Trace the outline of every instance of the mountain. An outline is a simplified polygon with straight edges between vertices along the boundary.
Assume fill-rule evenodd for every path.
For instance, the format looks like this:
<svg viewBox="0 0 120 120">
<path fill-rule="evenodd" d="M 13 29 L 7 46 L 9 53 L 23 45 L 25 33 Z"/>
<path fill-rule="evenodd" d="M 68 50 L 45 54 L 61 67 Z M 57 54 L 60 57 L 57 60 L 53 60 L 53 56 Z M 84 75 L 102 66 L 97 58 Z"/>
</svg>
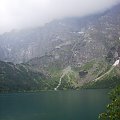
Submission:
<svg viewBox="0 0 120 120">
<path fill-rule="evenodd" d="M 120 5 L 117 5 L 111 9 L 101 14 L 93 15 L 81 18 L 76 17 L 72 18 L 68 18 L 59 20 L 56 20 L 45 25 L 45 26 L 32 29 L 28 29 L 19 31 L 12 31 L 8 33 L 4 33 L 3 35 L 0 35 L 0 59 L 4 61 L 17 63 L 26 62 L 31 59 L 35 57 L 39 57 L 43 56 L 47 53 L 53 54 L 52 51 L 54 52 L 54 56 L 59 57 L 59 50 L 61 54 L 65 51 L 65 55 L 66 53 L 69 59 L 72 55 L 73 56 L 73 60 L 71 57 L 71 61 L 75 63 L 76 64 L 81 64 L 86 62 L 94 58 L 100 58 L 106 56 L 108 52 L 112 49 L 115 50 L 112 52 L 118 52 L 119 55 L 120 49 L 120 48 L 118 44 L 119 42 L 120 32 L 120 23 L 119 25 L 120 17 Z"/>
<path fill-rule="evenodd" d="M 101 76 L 110 69 L 112 65 L 120 56 L 120 14 L 120 5 L 118 5 L 108 10 L 103 13 L 95 14 L 97 15 L 92 15 L 81 18 L 77 17 L 67 18 L 59 20 L 55 20 L 51 22 L 46 24 L 45 26 L 32 29 L 28 29 L 19 31 L 13 31 L 0 35 L 0 59 L 5 66 L 5 68 L 9 66 L 10 68 L 9 62 L 14 65 L 15 71 L 17 71 L 16 67 L 25 65 L 23 66 L 30 71 L 27 72 L 23 70 L 15 76 L 26 76 L 25 79 L 21 78 L 20 81 L 23 81 L 21 87 L 25 81 L 29 79 L 31 84 L 28 86 L 32 86 L 36 79 L 39 81 L 36 88 L 38 88 L 42 90 L 47 89 L 53 89 L 59 86 L 58 90 L 59 89 L 78 89 L 88 83 L 94 82 L 94 80 Z M 7 78 L 8 79 L 0 77 L 0 80 L 9 85 L 9 79 L 12 81 L 9 75 Z M 8 74 L 5 69 L 1 69 L 2 73 L 0 75 L 6 76 Z M 118 80 L 117 85 L 119 82 L 119 72 L 115 72 L 116 75 L 118 75 Z M 15 77 L 13 80 L 16 86 L 17 78 Z M 36 75 L 38 76 L 29 75 L 32 71 L 33 74 L 40 73 Z M 9 74 L 13 76 L 14 71 Z M 41 85 L 44 87 L 37 87 Z"/>
<path fill-rule="evenodd" d="M 99 89 L 104 88 L 104 89 L 107 88 L 113 88 L 120 84 L 120 67 L 119 66 L 115 67 L 112 66 L 111 69 L 110 69 L 105 73 L 99 77 L 94 80 L 95 81 L 91 81 L 87 83 L 86 83 L 81 87 L 83 88 L 101 88 Z"/>
<path fill-rule="evenodd" d="M 26 90 L 24 91 L 36 90 L 43 89 L 44 84 L 41 84 L 43 79 L 44 79 L 44 82 L 47 78 L 48 77 L 43 74 L 43 73 L 36 71 L 31 70 L 29 66 L 28 65 L 20 64 L 14 65 L 14 64 L 10 62 L 6 62 L 0 61 L 0 92 L 15 91 L 21 91 Z"/>
</svg>

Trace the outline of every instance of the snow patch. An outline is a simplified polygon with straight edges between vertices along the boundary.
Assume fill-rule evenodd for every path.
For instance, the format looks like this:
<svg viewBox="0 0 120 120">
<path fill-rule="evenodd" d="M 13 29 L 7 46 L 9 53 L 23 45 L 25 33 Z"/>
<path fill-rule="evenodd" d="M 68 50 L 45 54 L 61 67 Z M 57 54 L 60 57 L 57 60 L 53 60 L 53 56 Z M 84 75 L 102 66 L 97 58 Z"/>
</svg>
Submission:
<svg viewBox="0 0 120 120">
<path fill-rule="evenodd" d="M 77 32 L 80 34 L 84 34 L 84 32 L 80 31 L 81 32 Z"/>
<path fill-rule="evenodd" d="M 59 49 L 61 48 L 61 46 L 57 46 L 54 48 Z"/>
<path fill-rule="evenodd" d="M 59 59 L 59 55 L 55 55 L 55 59 Z"/>
<path fill-rule="evenodd" d="M 114 64 L 112 65 L 115 66 L 119 65 L 120 61 L 120 60 L 116 60 Z"/>
<path fill-rule="evenodd" d="M 70 45 L 71 43 L 71 41 L 66 41 L 66 42 L 59 45 L 54 48 L 59 49 L 63 46 Z"/>
<path fill-rule="evenodd" d="M 11 48 L 7 48 L 7 49 L 10 53 L 12 49 Z"/>
<path fill-rule="evenodd" d="M 59 22 L 60 25 L 65 26 L 67 26 L 63 23 Z"/>
</svg>

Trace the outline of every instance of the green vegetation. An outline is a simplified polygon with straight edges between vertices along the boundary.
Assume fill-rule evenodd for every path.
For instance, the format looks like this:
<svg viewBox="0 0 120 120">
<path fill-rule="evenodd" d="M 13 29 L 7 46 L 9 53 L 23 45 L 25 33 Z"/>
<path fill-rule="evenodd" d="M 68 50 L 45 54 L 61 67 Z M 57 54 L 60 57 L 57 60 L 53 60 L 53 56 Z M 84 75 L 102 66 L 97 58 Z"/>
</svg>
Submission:
<svg viewBox="0 0 120 120">
<path fill-rule="evenodd" d="M 76 76 L 74 72 L 72 72 L 74 71 L 70 72 L 62 78 L 62 82 L 59 88 L 60 90 L 71 89 L 76 89 L 78 85 L 76 80 Z"/>
<path fill-rule="evenodd" d="M 24 63 L 15 65 L 12 63 L 8 62 L 4 62 L 0 61 L 0 92 L 19 91 L 31 91 L 50 90 L 54 90 L 54 88 L 58 85 L 60 78 L 65 71 L 64 70 L 59 62 L 54 62 L 56 63 L 51 62 L 49 63 L 36 65 L 37 64 L 30 64 Z M 120 68 L 118 67 L 117 67 L 110 69 L 110 66 L 104 59 L 102 60 L 95 59 L 87 63 L 80 67 L 72 67 L 68 73 L 66 73 L 62 79 L 60 87 L 59 86 L 58 90 L 72 89 L 89 88 L 112 88 L 116 86 L 118 84 L 120 84 Z M 39 63 L 41 62 L 36 61 Z M 97 78 L 98 80 L 95 79 Z"/>
<path fill-rule="evenodd" d="M 59 81 L 60 78 L 62 74 L 62 69 L 58 66 L 60 65 L 54 65 L 50 64 L 49 67 L 42 69 L 44 68 L 38 70 L 33 68 L 28 64 L 20 64 L 14 65 L 13 63 L 5 62 L 0 61 L 0 92 L 23 92 L 32 91 L 49 90 L 54 90 L 54 88 L 58 85 Z M 61 90 L 66 89 L 73 89 L 75 85 L 76 81 L 75 75 L 74 73 L 70 73 L 67 75 L 63 77 L 62 83 L 59 89 Z"/>
<path fill-rule="evenodd" d="M 99 117 L 100 120 L 120 120 L 120 85 L 118 86 L 110 92 L 110 97 L 111 103 L 107 105 L 107 108 L 105 112 L 100 114 Z"/>
<path fill-rule="evenodd" d="M 13 63 L 7 62 L 9 63 L 0 61 L 0 92 L 17 91 L 26 91 L 33 90 L 42 89 L 44 85 L 42 81 L 42 80 L 46 80 L 47 79 L 45 75 L 43 73 L 39 72 L 35 71 L 37 72 L 31 70 L 26 66 L 24 64 L 14 65 Z"/>
<path fill-rule="evenodd" d="M 95 60 L 91 60 L 93 61 L 87 62 L 83 67 L 82 65 L 81 69 L 86 70 L 87 70 L 87 71 L 91 69 L 95 63 Z"/>
<path fill-rule="evenodd" d="M 107 73 L 109 74 L 106 74 L 101 77 L 96 81 L 89 82 L 85 84 L 84 85 L 82 88 L 113 88 L 117 85 L 120 84 L 120 69 L 118 68 L 114 68 L 109 72 Z"/>
<path fill-rule="evenodd" d="M 82 70 L 86 70 L 87 71 L 91 69 L 92 67 L 93 69 L 93 65 L 97 62 L 95 60 L 91 60 L 91 61 L 84 64 L 83 66 L 79 67 L 74 67 L 73 70 L 77 72 L 81 71 Z"/>
</svg>

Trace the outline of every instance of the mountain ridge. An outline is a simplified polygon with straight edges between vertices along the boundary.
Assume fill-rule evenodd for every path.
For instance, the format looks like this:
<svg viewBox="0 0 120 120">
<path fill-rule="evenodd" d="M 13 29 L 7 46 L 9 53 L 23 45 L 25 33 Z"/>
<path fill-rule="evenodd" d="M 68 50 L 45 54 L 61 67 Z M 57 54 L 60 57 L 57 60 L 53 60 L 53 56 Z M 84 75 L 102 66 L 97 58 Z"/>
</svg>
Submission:
<svg viewBox="0 0 120 120">
<path fill-rule="evenodd" d="M 28 76 L 30 79 L 30 88 L 32 85 L 32 83 L 35 83 L 37 87 L 39 86 L 39 90 L 52 90 L 58 85 L 60 86 L 57 88 L 61 90 L 66 89 L 79 89 L 83 85 L 90 82 L 95 80 L 97 77 L 102 76 L 104 72 L 108 71 L 110 67 L 120 56 L 120 22 L 119 24 L 120 18 L 120 5 L 118 5 L 103 13 L 97 15 L 93 15 L 82 18 L 68 18 L 60 20 L 56 20 L 45 25 L 44 27 L 27 30 L 23 30 L 19 32 L 13 32 L 0 35 L 0 60 L 4 61 L 3 63 L 6 68 L 12 69 L 9 62 L 14 62 L 10 64 L 15 67 L 15 71 L 18 71 L 17 67 L 21 70 L 25 71 L 16 73 L 23 77 Z M 9 74 L 9 72 L 6 72 L 6 69 L 1 69 L 0 82 L 4 81 L 9 87 L 9 78 L 6 80 L 1 77 Z M 61 81 L 59 81 L 63 70 L 70 65 L 72 72 L 68 73 L 63 76 Z M 28 74 L 27 70 L 34 75 L 33 76 Z M 24 82 L 21 78 L 21 84 L 24 85 Z M 16 77 L 14 83 L 16 85 L 17 85 Z M 15 75 L 11 72 L 12 77 Z M 26 81 L 27 79 L 23 79 Z M 119 80 L 119 74 L 118 77 Z"/>
<path fill-rule="evenodd" d="M 93 52 L 97 57 L 98 54 L 100 54 L 101 57 L 107 54 L 108 50 L 116 45 L 120 35 L 119 30 L 119 24 L 120 16 L 119 18 L 120 5 L 118 5 L 107 11 L 103 13 L 97 15 L 93 15 L 82 18 L 77 17 L 73 18 L 68 18 L 51 22 L 47 24 L 43 27 L 33 29 L 23 30 L 16 32 L 12 32 L 4 34 L 0 36 L 0 59 L 4 61 L 12 62 L 17 63 L 26 62 L 31 59 L 35 57 L 40 57 L 45 55 L 45 54 L 50 52 L 56 48 L 56 49 L 60 47 L 60 45 L 67 42 L 72 45 L 73 44 L 77 42 L 79 45 L 81 41 L 82 42 L 81 46 L 85 45 L 87 47 L 88 44 L 88 49 L 89 51 L 86 51 L 85 56 L 91 57 L 90 56 L 86 54 L 90 51 L 91 55 Z M 100 46 L 101 52 L 97 50 L 96 46 Z M 95 48 L 92 50 L 93 46 Z M 95 51 L 99 53 L 96 53 L 94 53 L 95 52 Z M 82 48 L 83 49 L 86 47 Z"/>
</svg>

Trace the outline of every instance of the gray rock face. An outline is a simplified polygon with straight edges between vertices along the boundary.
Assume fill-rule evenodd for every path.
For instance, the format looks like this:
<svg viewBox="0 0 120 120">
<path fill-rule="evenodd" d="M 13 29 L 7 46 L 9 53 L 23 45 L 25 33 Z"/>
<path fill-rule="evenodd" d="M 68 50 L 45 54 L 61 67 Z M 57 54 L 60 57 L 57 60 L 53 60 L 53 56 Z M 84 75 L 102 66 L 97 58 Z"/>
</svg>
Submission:
<svg viewBox="0 0 120 120">
<path fill-rule="evenodd" d="M 14 62 L 14 63 L 18 63 L 25 62 L 33 58 L 38 57 L 42 58 L 41 57 L 46 55 L 51 56 L 53 61 L 59 61 L 61 62 L 63 66 L 70 64 L 76 66 L 80 65 L 94 58 L 101 58 L 107 56 L 113 47 L 115 48 L 113 53 L 112 51 L 113 56 L 118 57 L 120 54 L 120 46 L 119 48 L 120 42 L 120 5 L 118 5 L 102 14 L 89 16 L 88 17 L 80 18 L 68 18 L 61 20 L 57 20 L 47 24 L 43 27 L 32 29 L 17 31 L 12 31 L 8 33 L 4 33 L 4 34 L 0 36 L 0 60 Z"/>
</svg>

